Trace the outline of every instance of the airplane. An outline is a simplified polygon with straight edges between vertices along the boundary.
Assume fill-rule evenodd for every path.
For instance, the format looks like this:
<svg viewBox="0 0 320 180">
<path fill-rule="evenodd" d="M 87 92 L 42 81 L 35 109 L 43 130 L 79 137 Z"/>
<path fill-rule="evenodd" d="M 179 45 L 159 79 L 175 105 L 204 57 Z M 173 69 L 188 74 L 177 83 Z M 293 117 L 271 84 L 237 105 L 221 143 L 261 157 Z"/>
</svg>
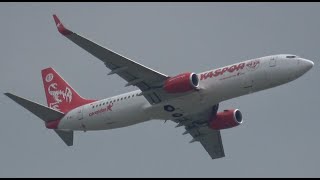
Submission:
<svg viewBox="0 0 320 180">
<path fill-rule="evenodd" d="M 111 50 L 101 46 L 94 42 L 66 28 L 54 13 L 53 16 L 58 32 L 103 62 L 105 66 L 111 70 L 108 75 L 117 74 L 127 82 L 124 86 L 137 86 L 138 90 L 100 100 L 83 98 L 51 67 L 41 70 L 42 78 L 47 102 L 47 106 L 29 100 L 10 93 L 4 93 L 11 99 L 44 121 L 46 128 L 54 130 L 67 146 L 73 146 L 74 131 L 85 131 L 105 130 L 125 127 L 155 119 L 166 121 L 170 120 L 177 123 L 176 127 L 185 127 L 183 135 L 190 134 L 193 138 L 189 143 L 199 142 L 204 148 L 212 159 L 225 157 L 220 131 L 238 126 L 243 123 L 243 115 L 239 109 L 232 108 L 218 112 L 219 104 L 224 101 L 241 96 L 275 87 L 292 81 L 303 75 L 313 67 L 314 62 L 292 54 L 280 54 L 261 57 L 248 60 L 211 70 L 198 73 L 192 72 L 184 72 L 174 76 L 169 76 L 142 65 Z"/>
</svg>

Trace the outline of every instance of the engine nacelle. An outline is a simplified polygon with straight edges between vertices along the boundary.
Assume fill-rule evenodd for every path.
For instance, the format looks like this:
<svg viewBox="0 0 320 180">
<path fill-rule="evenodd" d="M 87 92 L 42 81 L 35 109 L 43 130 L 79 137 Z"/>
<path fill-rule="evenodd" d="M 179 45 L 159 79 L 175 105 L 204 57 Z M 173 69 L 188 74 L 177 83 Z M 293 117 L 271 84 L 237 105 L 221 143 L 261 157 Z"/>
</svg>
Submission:
<svg viewBox="0 0 320 180">
<path fill-rule="evenodd" d="M 199 87 L 199 80 L 198 76 L 194 73 L 187 72 L 187 73 L 180 74 L 176 76 L 170 78 L 165 81 L 163 89 L 168 93 L 182 93 L 187 92 L 191 90 L 193 90 Z"/>
<path fill-rule="evenodd" d="M 223 112 L 217 113 L 215 117 L 210 120 L 209 124 L 210 128 L 217 130 L 231 128 L 240 125 L 242 122 L 242 113 L 237 109 L 233 109 L 229 110 L 224 110 Z"/>
</svg>

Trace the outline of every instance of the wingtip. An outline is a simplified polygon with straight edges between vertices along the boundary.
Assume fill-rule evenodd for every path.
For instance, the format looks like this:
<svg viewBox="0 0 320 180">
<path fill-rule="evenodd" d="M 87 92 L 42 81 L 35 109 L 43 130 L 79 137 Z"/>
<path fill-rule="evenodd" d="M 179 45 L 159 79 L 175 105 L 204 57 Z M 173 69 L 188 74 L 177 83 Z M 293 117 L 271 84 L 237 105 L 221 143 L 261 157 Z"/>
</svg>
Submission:
<svg viewBox="0 0 320 180">
<path fill-rule="evenodd" d="M 55 22 L 56 25 L 60 23 L 60 21 L 58 17 L 57 18 L 56 14 L 53 14 L 53 18 Z"/>
<path fill-rule="evenodd" d="M 9 98 L 12 99 L 16 96 L 11 93 L 7 92 L 3 94 L 5 95 Z"/>
<path fill-rule="evenodd" d="M 68 35 L 72 34 L 72 31 L 69 30 L 64 27 L 64 26 L 59 19 L 56 14 L 53 14 L 53 18 L 55 22 L 57 28 L 60 33 L 65 36 Z"/>
</svg>

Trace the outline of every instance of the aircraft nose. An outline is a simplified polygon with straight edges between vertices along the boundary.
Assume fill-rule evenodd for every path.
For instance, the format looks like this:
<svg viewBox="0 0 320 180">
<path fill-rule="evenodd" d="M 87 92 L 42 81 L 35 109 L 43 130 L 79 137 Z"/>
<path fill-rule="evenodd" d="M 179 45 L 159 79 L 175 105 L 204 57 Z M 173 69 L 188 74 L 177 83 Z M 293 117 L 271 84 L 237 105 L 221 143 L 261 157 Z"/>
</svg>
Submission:
<svg viewBox="0 0 320 180">
<path fill-rule="evenodd" d="M 301 65 L 304 71 L 306 72 L 310 70 L 314 65 L 315 64 L 311 61 L 306 59 L 301 59 Z"/>
<path fill-rule="evenodd" d="M 305 73 L 311 69 L 314 65 L 315 64 L 311 61 L 306 59 L 301 58 L 300 57 L 299 61 L 298 65 L 299 63 L 298 70 L 298 74 L 301 75 Z"/>
</svg>

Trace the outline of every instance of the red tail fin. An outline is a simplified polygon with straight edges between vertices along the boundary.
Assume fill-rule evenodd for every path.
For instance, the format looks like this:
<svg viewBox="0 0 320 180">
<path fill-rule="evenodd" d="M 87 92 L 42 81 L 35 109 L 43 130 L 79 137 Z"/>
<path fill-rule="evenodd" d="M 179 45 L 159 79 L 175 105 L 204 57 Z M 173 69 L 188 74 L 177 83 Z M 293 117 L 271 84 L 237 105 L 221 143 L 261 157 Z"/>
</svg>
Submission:
<svg viewBox="0 0 320 180">
<path fill-rule="evenodd" d="M 42 72 L 42 77 L 48 106 L 52 108 L 60 111 L 64 113 L 66 113 L 71 110 L 82 105 L 96 101 L 94 100 L 90 100 L 82 98 L 76 91 L 72 89 L 72 88 L 54 69 L 49 67 L 50 68 L 43 69 Z"/>
</svg>

